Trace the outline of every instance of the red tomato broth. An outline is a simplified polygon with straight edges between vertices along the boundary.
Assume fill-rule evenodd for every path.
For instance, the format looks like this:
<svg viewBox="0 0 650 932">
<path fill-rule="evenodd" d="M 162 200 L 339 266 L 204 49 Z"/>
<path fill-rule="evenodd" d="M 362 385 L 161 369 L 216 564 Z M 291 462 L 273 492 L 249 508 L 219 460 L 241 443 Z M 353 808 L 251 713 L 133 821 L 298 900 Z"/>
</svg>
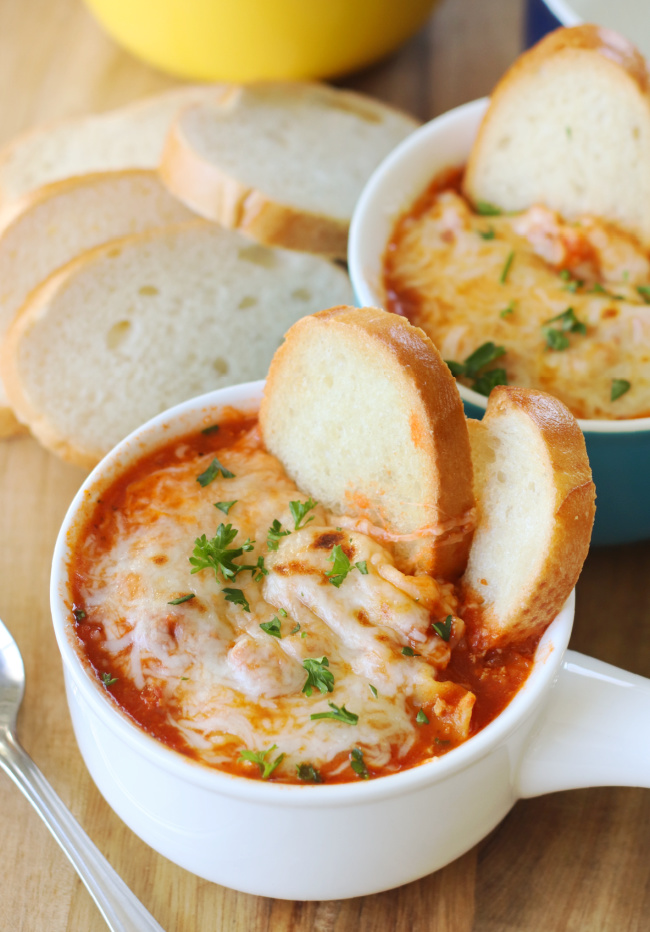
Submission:
<svg viewBox="0 0 650 932">
<path fill-rule="evenodd" d="M 153 471 L 180 462 L 192 462 L 198 457 L 245 444 L 255 443 L 263 450 L 256 417 L 230 412 L 220 418 L 220 430 L 208 433 L 194 432 L 168 442 L 140 459 L 122 473 L 98 498 L 92 511 L 77 529 L 77 540 L 92 537 L 97 547 L 109 549 L 116 535 L 120 515 L 132 499 L 133 488 Z M 473 654 L 463 638 L 451 653 L 451 660 L 440 679 L 457 684 L 472 692 L 476 698 L 471 718 L 470 735 L 475 734 L 492 721 L 508 704 L 524 683 L 532 667 L 537 641 L 485 654 Z M 162 700 L 161 690 L 149 682 L 141 690 L 128 678 L 120 676 L 104 687 L 121 710 L 148 734 L 172 749 L 192 759 L 231 774 L 260 779 L 262 769 L 256 764 L 236 757 L 243 744 L 236 735 L 224 737 L 232 743 L 233 757 L 217 766 L 205 762 L 170 719 L 175 711 L 173 699 Z M 80 653 L 101 681 L 103 677 L 113 679 L 113 659 L 103 646 L 104 633 L 101 620 L 83 604 L 82 583 L 92 570 L 92 558 L 74 548 L 68 567 L 72 615 Z M 460 743 L 449 737 L 443 718 L 437 717 L 426 703 L 419 707 L 409 698 L 408 705 L 414 721 L 420 708 L 430 721 L 417 725 L 415 742 L 406 753 L 399 757 L 396 749 L 389 764 L 379 772 L 368 767 L 368 779 L 408 769 L 447 752 Z M 360 778 L 346 763 L 355 745 L 345 754 L 339 754 L 317 768 L 323 783 L 353 782 Z M 275 771 L 270 777 L 270 781 L 303 784 L 297 777 L 279 776 Z M 171 612 L 166 622 L 169 636 L 173 638 L 176 618 Z M 208 608 L 193 600 L 193 609 L 206 612 Z M 267 754 L 270 761 L 282 752 L 279 748 Z M 278 715 L 282 712 L 281 696 L 276 702 Z"/>
</svg>

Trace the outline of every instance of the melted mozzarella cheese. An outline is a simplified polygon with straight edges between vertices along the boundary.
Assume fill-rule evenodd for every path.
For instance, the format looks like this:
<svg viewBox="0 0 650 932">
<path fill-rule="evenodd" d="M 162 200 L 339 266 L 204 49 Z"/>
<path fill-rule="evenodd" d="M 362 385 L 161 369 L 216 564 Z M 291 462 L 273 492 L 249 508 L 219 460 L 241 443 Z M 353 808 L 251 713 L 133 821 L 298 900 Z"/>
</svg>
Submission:
<svg viewBox="0 0 650 932">
<path fill-rule="evenodd" d="M 258 447 L 254 434 L 232 447 L 219 451 L 219 460 L 234 476 L 217 478 L 204 488 L 196 480 L 210 462 L 210 456 L 187 457 L 179 445 L 178 458 L 129 484 L 108 545 L 101 535 L 88 534 L 80 545 L 84 565 L 90 567 L 79 589 L 89 625 L 101 625 L 104 652 L 114 676 L 127 679 L 139 693 L 155 696 L 170 724 L 205 763 L 218 766 L 237 764 L 242 748 L 258 752 L 275 744 L 284 757 L 273 778 L 295 779 L 296 765 L 307 762 L 336 773 L 349 767 L 349 751 L 360 746 L 373 773 L 395 770 L 421 738 L 421 727 L 414 719 L 422 706 L 444 740 L 456 743 L 467 738 L 474 698 L 465 688 L 444 681 L 444 668 L 463 629 L 453 588 L 425 577 L 406 577 L 396 569 L 390 552 L 363 533 L 333 529 L 336 520 L 318 506 L 309 512 L 312 522 L 296 532 L 289 502 L 304 499 L 275 459 Z M 226 580 L 209 567 L 194 573 L 189 560 L 198 537 L 212 538 L 221 522 L 238 529 L 231 548 L 253 540 L 253 548 L 234 561 L 255 567 L 261 556 L 264 572 L 245 570 Z M 334 680 L 332 692 L 303 692 L 308 675 L 303 660 L 327 658 Z M 330 580 L 333 549 L 338 542 L 348 554 L 353 567 L 337 588 Z M 358 716 L 356 725 L 332 719 L 312 720 L 312 713 L 331 712 L 330 702 Z M 431 620 L 454 614 L 453 639 L 446 643 L 432 631 Z M 268 531 L 275 519 L 290 533 L 280 538 L 277 551 L 268 550 Z M 251 611 L 224 598 L 224 586 L 239 588 Z M 214 505 L 218 501 L 235 501 L 226 518 Z M 261 628 L 261 623 L 279 623 L 281 639 Z M 173 606 L 170 602 L 191 592 L 194 598 Z"/>
<path fill-rule="evenodd" d="M 401 219 L 386 255 L 385 282 L 392 308 L 403 312 L 433 339 L 445 359 L 461 362 L 488 340 L 505 347 L 507 352 L 488 368 L 505 367 L 509 384 L 541 388 L 561 399 L 578 418 L 626 418 L 650 415 L 650 307 L 636 286 L 650 286 L 650 261 L 634 238 L 599 220 L 587 216 L 578 223 L 566 224 L 556 213 L 538 205 L 518 216 L 477 216 L 458 193 L 448 190 L 439 193 L 426 209 Z M 577 320 L 586 326 L 586 333 L 565 331 L 570 346 L 563 350 L 548 349 L 543 327 L 571 307 Z M 626 393 L 612 400 L 612 381 L 624 378 L 632 385 Z"/>
</svg>

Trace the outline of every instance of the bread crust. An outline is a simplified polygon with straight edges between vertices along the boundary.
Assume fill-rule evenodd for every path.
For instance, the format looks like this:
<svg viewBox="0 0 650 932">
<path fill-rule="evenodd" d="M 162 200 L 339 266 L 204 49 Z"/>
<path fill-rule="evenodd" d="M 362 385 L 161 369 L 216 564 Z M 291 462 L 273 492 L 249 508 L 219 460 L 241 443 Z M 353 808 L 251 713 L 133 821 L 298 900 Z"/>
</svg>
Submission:
<svg viewBox="0 0 650 932">
<path fill-rule="evenodd" d="M 553 527 L 543 557 L 527 579 L 522 579 L 517 594 L 516 605 L 508 615 L 496 614 L 492 605 L 483 599 L 477 579 L 462 578 L 462 589 L 464 604 L 463 617 L 468 626 L 468 638 L 474 650 L 483 651 L 515 642 L 520 643 L 540 635 L 560 610 L 576 583 L 588 551 L 595 512 L 595 493 L 583 435 L 576 420 L 559 400 L 541 391 L 500 385 L 493 390 L 489 398 L 485 418 L 474 429 L 489 430 L 491 424 L 501 418 L 526 418 L 536 431 L 546 458 L 546 481 L 553 485 Z M 484 516 L 481 520 L 489 522 L 489 516 Z"/>
<path fill-rule="evenodd" d="M 466 563 L 474 525 L 474 504 L 471 457 L 466 423 L 460 398 L 453 378 L 434 345 L 422 330 L 411 325 L 403 318 L 376 308 L 356 308 L 341 306 L 325 310 L 297 322 L 287 333 L 285 342 L 276 353 L 271 364 L 260 412 L 260 420 L 263 436 L 269 438 L 271 413 L 283 380 L 291 378 L 293 346 L 300 334 L 309 329 L 315 342 L 324 328 L 344 328 L 348 335 L 353 335 L 360 360 L 366 353 L 381 354 L 385 362 L 386 378 L 401 378 L 404 384 L 404 417 L 411 417 L 411 434 L 414 444 L 426 453 L 429 471 L 427 488 L 422 490 L 423 500 L 435 516 L 434 521 L 423 519 L 422 536 L 395 544 L 397 561 L 410 572 L 424 572 L 450 579 L 459 576 Z M 364 508 L 348 499 L 341 503 L 345 514 L 363 516 Z M 372 411 L 370 398 L 368 411 L 378 418 L 382 412 Z M 291 476 L 291 463 L 284 464 Z M 400 528 L 386 529 L 399 533 Z M 375 504 L 369 492 L 369 503 Z M 348 416 L 343 409 L 341 418 Z"/>
</svg>

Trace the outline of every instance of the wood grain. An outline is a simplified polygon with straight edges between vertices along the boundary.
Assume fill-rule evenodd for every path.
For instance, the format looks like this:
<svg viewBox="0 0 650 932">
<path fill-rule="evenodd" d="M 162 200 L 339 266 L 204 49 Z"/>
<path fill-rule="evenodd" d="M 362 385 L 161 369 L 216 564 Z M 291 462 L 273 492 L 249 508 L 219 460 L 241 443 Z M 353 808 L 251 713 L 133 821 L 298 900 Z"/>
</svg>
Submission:
<svg viewBox="0 0 650 932">
<path fill-rule="evenodd" d="M 575 791 L 521 802 L 481 846 L 436 874 L 402 888 L 375 896 L 338 902 L 293 903 L 243 895 L 197 879 L 152 852 L 118 820 L 95 789 L 77 752 L 65 704 L 60 663 L 49 617 L 48 590 L 49 563 L 58 526 L 84 474 L 43 451 L 31 438 L 24 436 L 0 444 L 0 615 L 16 636 L 26 664 L 27 692 L 19 723 L 20 738 L 67 805 L 134 892 L 167 930 L 250 932 L 384 932 L 434 929 L 438 932 L 639 931 L 647 928 L 650 908 L 650 794 L 644 790 L 610 788 Z M 106 109 L 172 85 L 172 79 L 150 69 L 117 48 L 76 0 L 0 0 L 0 142 L 41 121 Z M 393 59 L 341 83 L 394 103 L 425 119 L 486 92 L 519 51 L 523 0 L 443 0 L 423 29 Z M 8 779 L 0 773 L 0 929 L 15 932 L 101 932 L 105 927 L 89 896 L 41 822 Z M 578 608 L 572 646 L 646 676 L 650 675 L 650 544 L 592 551 L 578 587 Z"/>
</svg>

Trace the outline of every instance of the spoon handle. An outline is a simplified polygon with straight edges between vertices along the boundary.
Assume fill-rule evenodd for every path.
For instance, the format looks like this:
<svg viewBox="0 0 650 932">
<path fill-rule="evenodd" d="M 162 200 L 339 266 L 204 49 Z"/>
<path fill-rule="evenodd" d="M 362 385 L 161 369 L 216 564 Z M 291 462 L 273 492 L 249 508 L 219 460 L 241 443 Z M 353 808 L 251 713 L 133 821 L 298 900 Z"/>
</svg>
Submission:
<svg viewBox="0 0 650 932">
<path fill-rule="evenodd" d="M 89 838 L 56 794 L 39 769 L 21 746 L 11 731 L 0 732 L 0 767 L 5 770 L 39 814 L 58 843 L 76 870 L 112 932 L 163 932 L 162 928 L 138 900 Z"/>
</svg>

